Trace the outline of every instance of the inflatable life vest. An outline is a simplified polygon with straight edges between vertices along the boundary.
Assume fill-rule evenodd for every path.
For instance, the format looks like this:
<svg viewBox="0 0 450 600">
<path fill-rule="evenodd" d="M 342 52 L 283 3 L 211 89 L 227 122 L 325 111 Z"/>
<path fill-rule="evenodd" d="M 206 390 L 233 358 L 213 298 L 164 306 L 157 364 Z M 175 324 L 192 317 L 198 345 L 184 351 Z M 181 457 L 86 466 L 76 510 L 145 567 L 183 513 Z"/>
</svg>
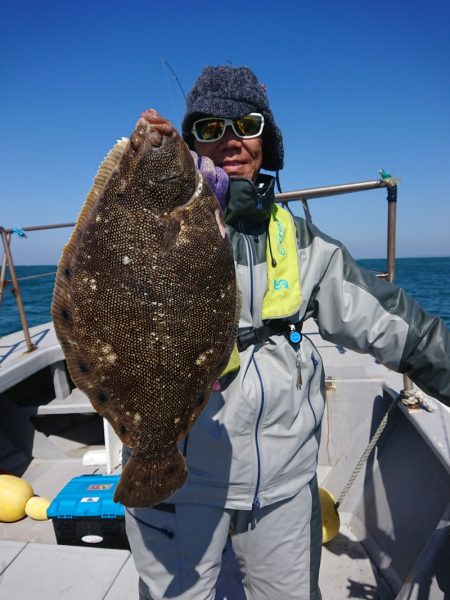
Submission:
<svg viewBox="0 0 450 600">
<path fill-rule="evenodd" d="M 266 252 L 267 272 L 266 291 L 263 300 L 261 316 L 263 320 L 286 318 L 296 313 L 299 309 L 302 301 L 299 271 L 296 231 L 292 215 L 288 211 L 273 203 L 267 234 Z M 227 366 L 221 376 L 225 375 L 238 369 L 240 365 L 239 352 L 236 343 Z"/>
</svg>

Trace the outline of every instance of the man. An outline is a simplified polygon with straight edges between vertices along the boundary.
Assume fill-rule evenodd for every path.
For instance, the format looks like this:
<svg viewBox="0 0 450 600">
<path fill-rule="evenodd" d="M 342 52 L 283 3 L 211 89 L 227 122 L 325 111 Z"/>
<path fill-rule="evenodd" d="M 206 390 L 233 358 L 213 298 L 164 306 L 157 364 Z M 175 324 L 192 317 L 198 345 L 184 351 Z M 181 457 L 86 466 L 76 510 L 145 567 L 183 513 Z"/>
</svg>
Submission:
<svg viewBox="0 0 450 600">
<path fill-rule="evenodd" d="M 224 172 L 230 177 L 224 213 L 235 258 L 237 279 L 243 299 L 238 340 L 239 359 L 229 366 L 194 427 L 180 446 L 189 467 L 189 479 L 183 488 L 164 503 L 153 508 L 127 510 L 127 530 L 140 578 L 141 599 L 179 598 L 197 600 L 212 600 L 230 525 L 233 530 L 233 548 L 243 574 L 247 600 L 301 600 L 321 598 L 318 583 L 321 546 L 321 528 L 316 473 L 320 426 L 325 404 L 322 359 L 311 341 L 299 333 L 304 319 L 315 318 L 323 338 L 361 352 L 368 352 L 392 369 L 406 373 L 426 391 L 448 404 L 450 400 L 449 332 L 442 321 L 426 313 L 399 289 L 360 270 L 342 245 L 274 204 L 274 178 L 260 173 L 260 169 L 277 171 L 283 168 L 283 143 L 265 92 L 249 68 L 206 67 L 189 94 L 182 129 L 186 142 L 199 156 L 199 166 L 214 187 L 221 187 Z"/>
</svg>

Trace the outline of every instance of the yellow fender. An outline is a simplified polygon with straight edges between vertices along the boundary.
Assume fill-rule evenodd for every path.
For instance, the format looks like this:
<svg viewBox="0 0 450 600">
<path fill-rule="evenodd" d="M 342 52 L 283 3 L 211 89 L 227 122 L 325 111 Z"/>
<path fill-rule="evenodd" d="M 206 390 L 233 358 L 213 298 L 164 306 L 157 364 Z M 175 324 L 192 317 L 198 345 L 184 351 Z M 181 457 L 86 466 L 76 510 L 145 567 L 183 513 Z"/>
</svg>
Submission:
<svg viewBox="0 0 450 600">
<path fill-rule="evenodd" d="M 340 523 L 339 515 L 335 505 L 335 500 L 332 494 L 327 490 L 323 488 L 319 488 L 319 494 L 321 507 L 322 521 L 322 529 L 323 545 L 335 538 L 339 531 Z"/>
</svg>

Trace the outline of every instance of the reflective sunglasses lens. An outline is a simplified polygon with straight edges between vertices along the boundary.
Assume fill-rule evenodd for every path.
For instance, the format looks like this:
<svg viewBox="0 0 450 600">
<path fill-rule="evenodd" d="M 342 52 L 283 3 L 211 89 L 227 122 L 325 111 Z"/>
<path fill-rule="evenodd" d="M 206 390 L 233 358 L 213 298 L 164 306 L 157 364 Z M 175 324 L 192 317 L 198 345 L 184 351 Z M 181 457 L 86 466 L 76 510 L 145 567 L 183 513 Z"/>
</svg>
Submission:
<svg viewBox="0 0 450 600">
<path fill-rule="evenodd" d="M 263 118 L 260 115 L 247 115 L 247 116 L 233 121 L 236 132 L 238 136 L 245 137 L 249 137 L 261 135 L 262 129 Z"/>
<path fill-rule="evenodd" d="M 205 141 L 213 141 L 218 139 L 222 136 L 224 129 L 224 119 L 204 119 L 194 123 L 194 128 L 198 139 Z"/>
</svg>

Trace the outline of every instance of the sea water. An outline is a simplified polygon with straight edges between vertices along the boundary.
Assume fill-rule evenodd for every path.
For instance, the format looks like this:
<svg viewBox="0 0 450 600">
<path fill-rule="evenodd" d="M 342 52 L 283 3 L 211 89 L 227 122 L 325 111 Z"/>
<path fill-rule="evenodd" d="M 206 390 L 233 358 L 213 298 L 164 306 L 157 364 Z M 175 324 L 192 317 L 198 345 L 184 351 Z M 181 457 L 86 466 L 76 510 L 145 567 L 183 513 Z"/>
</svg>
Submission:
<svg viewBox="0 0 450 600">
<path fill-rule="evenodd" d="M 396 284 L 403 288 L 424 308 L 434 315 L 440 316 L 450 329 L 450 257 L 400 258 L 396 260 Z M 17 266 L 16 271 L 29 326 L 38 325 L 50 321 L 50 306 L 54 282 L 55 265 L 42 265 L 38 266 Z M 3 294 L 3 300 L 0 306 L 0 336 L 17 331 L 22 328 L 15 298 L 11 292 L 12 287 L 10 283 L 5 288 Z M 356 261 L 364 268 L 371 271 L 381 273 L 386 271 L 386 261 L 382 259 L 365 259 Z M 38 278 L 33 277 L 41 274 L 45 276 Z"/>
</svg>

